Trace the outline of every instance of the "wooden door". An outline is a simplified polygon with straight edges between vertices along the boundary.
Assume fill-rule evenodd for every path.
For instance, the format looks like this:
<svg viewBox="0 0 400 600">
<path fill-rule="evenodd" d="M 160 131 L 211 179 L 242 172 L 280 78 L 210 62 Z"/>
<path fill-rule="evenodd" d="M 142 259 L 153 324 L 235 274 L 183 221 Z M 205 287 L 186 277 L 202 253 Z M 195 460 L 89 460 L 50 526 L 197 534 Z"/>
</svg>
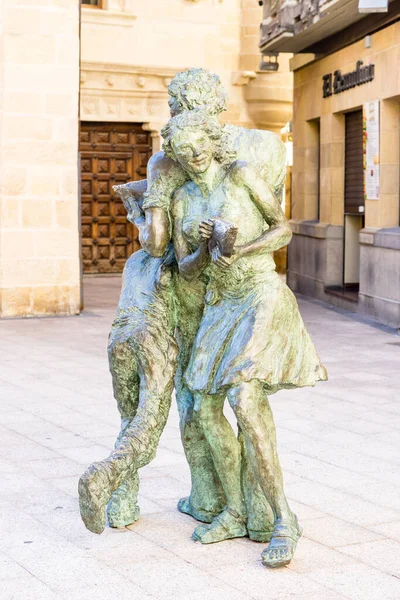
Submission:
<svg viewBox="0 0 400 600">
<path fill-rule="evenodd" d="M 136 228 L 126 220 L 126 211 L 121 200 L 114 194 L 111 186 L 145 178 L 147 162 L 151 155 L 151 134 L 144 131 L 140 125 L 128 123 L 105 123 L 81 122 L 80 135 L 81 179 L 81 220 L 83 273 L 117 273 L 122 272 L 126 259 L 139 247 Z"/>
</svg>

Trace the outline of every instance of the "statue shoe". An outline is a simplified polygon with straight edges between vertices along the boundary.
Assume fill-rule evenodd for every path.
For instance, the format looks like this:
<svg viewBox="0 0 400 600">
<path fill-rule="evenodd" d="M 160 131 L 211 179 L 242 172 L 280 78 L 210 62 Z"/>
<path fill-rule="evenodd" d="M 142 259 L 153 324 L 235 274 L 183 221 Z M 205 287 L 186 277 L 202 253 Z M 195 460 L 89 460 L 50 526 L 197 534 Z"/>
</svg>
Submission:
<svg viewBox="0 0 400 600">
<path fill-rule="evenodd" d="M 195 541 L 199 541 L 204 544 L 214 543 L 234 538 L 242 537 L 246 537 L 248 534 L 246 526 L 246 518 L 226 507 L 223 512 L 215 518 L 210 525 L 201 525 L 196 528 L 192 536 Z"/>
<path fill-rule="evenodd" d="M 293 514 L 293 520 L 283 519 L 277 519 L 275 523 L 274 530 L 269 544 L 262 554 L 262 563 L 266 566 L 272 568 L 278 568 L 286 565 L 290 563 L 293 557 L 297 544 L 299 538 L 301 537 L 302 531 L 298 524 L 297 517 Z"/>
</svg>

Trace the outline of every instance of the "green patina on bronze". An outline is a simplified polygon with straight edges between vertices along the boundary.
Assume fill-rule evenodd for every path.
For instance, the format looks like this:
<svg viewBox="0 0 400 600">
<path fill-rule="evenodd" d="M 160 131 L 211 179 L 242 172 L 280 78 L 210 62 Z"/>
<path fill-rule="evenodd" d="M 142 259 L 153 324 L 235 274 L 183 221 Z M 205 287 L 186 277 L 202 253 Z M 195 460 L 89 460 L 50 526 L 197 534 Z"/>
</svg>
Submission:
<svg viewBox="0 0 400 600">
<path fill-rule="evenodd" d="M 112 326 L 108 351 L 114 391 L 121 417 L 121 431 L 110 457 L 89 467 L 79 481 L 81 515 L 87 528 L 96 533 L 103 531 L 106 521 L 106 506 L 110 526 L 120 527 L 138 520 L 138 469 L 152 460 L 167 419 L 173 388 L 176 392 L 182 440 L 191 473 L 192 487 L 189 497 L 179 500 L 178 509 L 204 523 L 196 528 L 192 537 L 205 544 L 243 536 L 269 544 L 262 556 L 263 564 L 273 567 L 289 564 L 302 531 L 285 498 L 282 475 L 276 448 L 276 433 L 268 395 L 279 390 L 312 385 L 328 377 L 302 321 L 294 296 L 276 273 L 272 252 L 290 243 L 291 231 L 279 205 L 285 174 L 285 148 L 273 133 L 219 125 L 218 114 L 226 108 L 226 96 L 218 77 L 198 68 L 178 74 L 169 87 L 171 118 L 163 131 L 164 150 L 149 161 L 147 182 L 134 182 L 115 188 L 127 207 L 128 218 L 137 225 L 143 249 L 132 255 L 126 264 L 117 316 Z M 239 434 L 235 434 L 222 412 L 227 399 L 237 419 Z M 237 236 L 233 254 L 224 255 L 223 228 Z M 215 219 L 222 219 L 225 224 L 214 228 Z M 213 251 L 209 252 L 209 240 L 213 237 Z"/>
</svg>

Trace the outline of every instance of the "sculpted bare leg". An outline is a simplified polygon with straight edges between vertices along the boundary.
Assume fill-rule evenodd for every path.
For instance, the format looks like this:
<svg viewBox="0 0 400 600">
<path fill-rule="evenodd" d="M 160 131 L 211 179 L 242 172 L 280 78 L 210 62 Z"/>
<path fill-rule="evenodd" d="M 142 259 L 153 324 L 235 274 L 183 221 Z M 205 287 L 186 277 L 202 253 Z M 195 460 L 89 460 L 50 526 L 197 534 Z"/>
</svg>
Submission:
<svg viewBox="0 0 400 600">
<path fill-rule="evenodd" d="M 296 517 L 289 507 L 284 491 L 282 473 L 277 453 L 276 442 L 276 432 L 273 417 L 268 400 L 261 382 L 256 381 L 246 382 L 228 391 L 228 398 L 243 433 L 250 463 L 254 471 L 262 489 L 273 511 L 275 519 L 274 528 L 270 543 L 262 555 L 263 564 L 270 567 L 279 567 L 288 564 L 293 557 L 297 542 L 301 533 Z"/>
<path fill-rule="evenodd" d="M 166 388 L 163 395 L 153 395 L 141 384 L 139 406 L 135 416 L 125 430 L 120 441 L 108 458 L 100 462 L 93 463 L 81 477 L 79 483 L 80 508 L 82 518 L 87 528 L 94 533 L 101 533 L 104 529 L 106 522 L 106 508 L 114 492 L 122 487 L 125 482 L 131 482 L 121 489 L 122 498 L 122 506 L 118 503 L 113 514 L 115 521 L 114 526 L 126 525 L 138 518 L 138 510 L 135 496 L 130 497 L 129 492 L 138 493 L 134 486 L 138 469 L 149 463 L 155 456 L 158 442 L 167 420 L 171 401 L 172 389 L 172 384 Z"/>
<path fill-rule="evenodd" d="M 193 538 L 205 544 L 217 542 L 236 537 L 243 537 L 247 535 L 246 520 L 246 510 L 241 487 L 241 450 L 240 445 L 229 423 L 223 413 L 225 394 L 211 396 L 207 395 L 196 396 L 199 407 L 198 411 L 205 436 L 210 446 L 215 468 L 218 474 L 227 499 L 227 506 L 210 524 L 197 527 L 194 532 Z"/>
<path fill-rule="evenodd" d="M 119 342 L 112 330 L 108 351 L 110 371 L 112 376 L 113 390 L 121 417 L 121 430 L 114 447 L 117 450 L 126 432 L 136 415 L 139 402 L 139 388 L 140 382 L 137 365 L 137 360 L 133 345 L 129 340 Z M 140 512 L 137 500 L 139 485 L 139 478 L 137 470 L 132 470 L 129 475 L 114 492 L 107 507 L 108 522 L 111 527 L 122 527 L 132 523 L 138 519 Z"/>
<path fill-rule="evenodd" d="M 177 353 L 176 343 L 155 313 L 152 327 L 144 318 L 149 316 L 150 306 L 142 319 L 137 319 L 137 311 L 133 313 L 134 317 L 118 317 L 113 325 L 108 351 L 114 393 L 122 419 L 122 430 L 118 438 L 113 451 L 105 460 L 92 464 L 81 477 L 78 485 L 81 515 L 86 527 L 94 533 L 101 533 L 104 529 L 106 521 L 106 507 L 109 502 L 108 511 L 110 525 L 117 527 L 129 524 L 138 519 L 140 509 L 137 505 L 138 479 L 138 469 L 147 464 L 154 458 L 160 437 L 166 423 L 171 402 Z"/>
<path fill-rule="evenodd" d="M 186 330 L 184 337 L 180 344 L 180 353 L 178 359 L 178 367 L 175 379 L 176 400 L 179 413 L 179 421 L 182 443 L 189 466 L 191 475 L 191 488 L 190 495 L 179 500 L 178 505 L 178 510 L 183 513 L 188 514 L 197 520 L 209 524 L 223 509 L 226 503 L 226 498 L 222 486 L 215 468 L 210 446 L 204 434 L 198 411 L 194 410 L 194 396 L 185 383 L 182 376 L 182 371 L 187 365 L 193 334 Z"/>
</svg>

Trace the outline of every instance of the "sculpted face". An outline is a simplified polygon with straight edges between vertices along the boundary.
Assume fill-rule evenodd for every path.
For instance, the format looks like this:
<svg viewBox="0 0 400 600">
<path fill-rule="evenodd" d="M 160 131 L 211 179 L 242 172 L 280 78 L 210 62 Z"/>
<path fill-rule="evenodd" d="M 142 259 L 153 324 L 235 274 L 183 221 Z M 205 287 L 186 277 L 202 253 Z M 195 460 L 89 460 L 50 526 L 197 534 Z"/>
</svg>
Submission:
<svg viewBox="0 0 400 600">
<path fill-rule="evenodd" d="M 183 130 L 179 129 L 174 135 L 171 145 L 177 161 L 180 163 L 184 170 L 190 174 L 201 174 L 208 170 L 213 158 L 213 149 L 212 142 L 207 134 L 200 130 L 195 131 Z"/>
</svg>

